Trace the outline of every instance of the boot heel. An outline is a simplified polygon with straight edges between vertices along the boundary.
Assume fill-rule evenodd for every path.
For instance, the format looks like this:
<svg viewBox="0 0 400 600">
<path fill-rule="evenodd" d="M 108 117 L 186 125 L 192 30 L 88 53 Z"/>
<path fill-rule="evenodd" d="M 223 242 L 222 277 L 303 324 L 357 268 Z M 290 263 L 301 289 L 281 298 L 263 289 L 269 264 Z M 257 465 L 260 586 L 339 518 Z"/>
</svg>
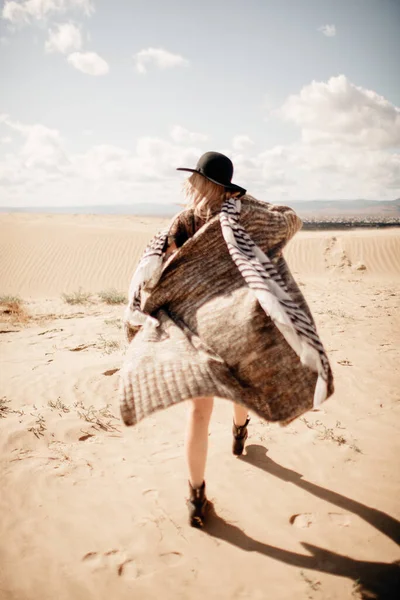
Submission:
<svg viewBox="0 0 400 600">
<path fill-rule="evenodd" d="M 203 482 L 202 486 L 198 488 L 193 488 L 189 481 L 189 492 L 190 496 L 187 500 L 187 504 L 189 513 L 189 523 L 192 527 L 199 528 L 203 527 L 207 510 L 208 502 L 205 492 L 205 482 Z"/>
<path fill-rule="evenodd" d="M 248 432 L 247 427 L 250 421 L 250 418 L 247 418 L 245 424 L 241 426 L 237 426 L 234 422 L 232 431 L 233 435 L 233 440 L 232 451 L 234 455 L 238 456 L 242 455 L 244 448 L 245 442 L 248 437 Z"/>
</svg>

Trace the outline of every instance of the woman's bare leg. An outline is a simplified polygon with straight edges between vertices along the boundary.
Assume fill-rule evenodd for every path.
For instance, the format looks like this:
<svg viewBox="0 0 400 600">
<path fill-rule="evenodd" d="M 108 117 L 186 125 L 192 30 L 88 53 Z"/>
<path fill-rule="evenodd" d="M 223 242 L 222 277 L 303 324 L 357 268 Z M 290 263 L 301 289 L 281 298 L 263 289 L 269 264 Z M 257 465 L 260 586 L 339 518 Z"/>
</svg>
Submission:
<svg viewBox="0 0 400 600">
<path fill-rule="evenodd" d="M 208 446 L 208 432 L 209 424 L 213 408 L 213 397 L 204 397 L 190 400 L 186 435 L 186 455 L 189 474 L 189 481 L 193 488 L 198 488 L 202 485 L 204 478 Z"/>
<path fill-rule="evenodd" d="M 234 418 L 234 422 L 236 426 L 242 426 L 244 425 L 246 421 L 248 416 L 248 412 L 247 408 L 241 405 L 234 403 L 233 408 Z"/>
</svg>

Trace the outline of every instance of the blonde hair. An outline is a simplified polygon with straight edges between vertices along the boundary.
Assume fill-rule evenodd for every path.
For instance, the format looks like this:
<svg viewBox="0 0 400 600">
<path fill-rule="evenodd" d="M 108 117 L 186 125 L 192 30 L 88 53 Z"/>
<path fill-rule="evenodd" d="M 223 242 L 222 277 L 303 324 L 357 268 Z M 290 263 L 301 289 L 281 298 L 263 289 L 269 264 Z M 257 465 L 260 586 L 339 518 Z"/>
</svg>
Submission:
<svg viewBox="0 0 400 600">
<path fill-rule="evenodd" d="M 210 181 L 199 173 L 194 173 L 184 182 L 184 193 L 188 202 L 188 207 L 193 208 L 196 215 L 202 218 L 208 219 L 214 214 L 218 212 L 226 198 L 230 197 L 232 194 L 226 190 L 223 186 Z"/>
</svg>

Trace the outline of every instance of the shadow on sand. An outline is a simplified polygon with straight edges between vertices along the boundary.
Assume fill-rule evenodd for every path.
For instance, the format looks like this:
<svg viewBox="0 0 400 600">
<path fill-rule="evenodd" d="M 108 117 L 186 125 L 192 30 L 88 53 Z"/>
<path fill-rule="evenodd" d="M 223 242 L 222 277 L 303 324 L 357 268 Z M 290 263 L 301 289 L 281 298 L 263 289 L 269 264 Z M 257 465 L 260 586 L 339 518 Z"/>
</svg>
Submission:
<svg viewBox="0 0 400 600">
<path fill-rule="evenodd" d="M 213 506 L 211 506 L 205 532 L 214 537 L 225 541 L 243 550 L 250 552 L 257 552 L 271 558 L 302 569 L 308 569 L 349 578 L 356 582 L 357 591 L 363 599 L 396 600 L 400 597 L 400 563 L 393 564 L 356 560 L 307 543 L 301 543 L 309 553 L 304 555 L 278 548 L 251 538 L 238 527 L 227 522 L 215 513 Z M 387 514 L 305 480 L 296 472 L 281 466 L 268 457 L 266 448 L 259 445 L 249 445 L 246 449 L 246 454 L 239 459 L 251 464 L 285 481 L 290 482 L 304 490 L 343 509 L 357 515 L 398 544 L 400 540 L 400 523 Z"/>
</svg>

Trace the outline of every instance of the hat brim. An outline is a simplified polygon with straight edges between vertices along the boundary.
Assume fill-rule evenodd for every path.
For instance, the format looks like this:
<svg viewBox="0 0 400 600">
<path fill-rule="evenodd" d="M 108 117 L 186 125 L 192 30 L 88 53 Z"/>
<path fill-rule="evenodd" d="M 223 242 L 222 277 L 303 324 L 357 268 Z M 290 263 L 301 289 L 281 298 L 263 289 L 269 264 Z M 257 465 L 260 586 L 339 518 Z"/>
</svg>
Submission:
<svg viewBox="0 0 400 600">
<path fill-rule="evenodd" d="M 239 192 L 242 197 L 245 194 L 247 190 L 237 185 L 232 183 L 226 184 L 224 184 L 205 175 L 196 169 L 186 168 L 178 168 L 175 170 L 184 171 L 185 171 L 193 173 L 197 173 L 213 183 L 214 183 L 223 187 L 226 189 L 236 192 Z"/>
</svg>

